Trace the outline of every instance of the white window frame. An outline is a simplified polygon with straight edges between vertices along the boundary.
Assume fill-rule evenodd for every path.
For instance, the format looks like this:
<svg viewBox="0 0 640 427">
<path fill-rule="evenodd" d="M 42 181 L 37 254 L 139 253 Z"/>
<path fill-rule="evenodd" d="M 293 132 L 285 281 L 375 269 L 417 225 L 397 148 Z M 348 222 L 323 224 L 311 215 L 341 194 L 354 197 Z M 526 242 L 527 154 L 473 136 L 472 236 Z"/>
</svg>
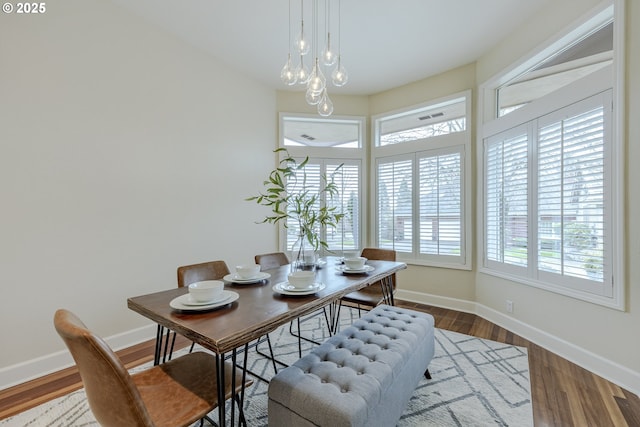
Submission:
<svg viewBox="0 0 640 427">
<path fill-rule="evenodd" d="M 480 273 L 488 274 L 618 310 L 625 311 L 625 281 L 624 183 L 624 99 L 624 0 L 616 0 L 612 2 L 604 2 L 573 26 L 562 31 L 560 35 L 528 55 L 529 59 L 513 66 L 481 85 L 479 89 L 478 130 L 478 142 L 477 159 L 479 182 L 485 183 L 483 141 L 487 138 L 553 112 L 612 88 L 612 108 L 610 156 L 612 162 L 607 193 L 611 198 L 609 224 L 605 225 L 612 237 L 610 252 L 606 254 L 613 288 L 611 298 L 577 290 L 570 286 L 558 286 L 541 279 L 531 271 L 538 267 L 529 262 L 527 275 L 505 269 L 497 269 L 487 264 L 485 250 L 485 203 L 483 190 L 478 191 L 478 244 L 478 269 Z M 496 92 L 497 88 L 534 64 L 549 56 L 555 50 L 614 17 L 614 59 L 612 65 L 532 103 L 501 118 L 496 118 Z M 530 207 L 530 216 L 537 213 Z M 530 234 L 530 238 L 537 239 L 536 235 Z"/>
<path fill-rule="evenodd" d="M 360 171 L 359 194 L 360 195 L 359 206 L 360 217 L 358 234 L 359 242 L 355 242 L 357 248 L 363 248 L 366 240 L 364 234 L 367 229 L 366 201 L 367 197 L 366 191 L 368 187 L 366 184 L 368 179 L 366 164 L 366 152 L 365 148 L 366 134 L 366 118 L 361 116 L 344 116 L 338 115 L 320 119 L 314 114 L 279 112 L 279 148 L 286 148 L 289 154 L 293 157 L 301 160 L 308 156 L 311 162 L 318 162 L 323 165 L 329 162 L 339 164 L 358 164 Z M 284 123 L 287 118 L 299 120 L 309 119 L 314 121 L 341 122 L 347 121 L 352 122 L 358 126 L 358 148 L 330 147 L 288 146 L 284 145 Z M 288 253 L 292 250 L 287 245 L 287 231 L 283 224 L 279 228 L 279 238 L 278 245 L 281 251 Z M 320 255 L 339 255 L 338 253 Z M 324 236 L 325 230 L 321 230 Z"/>
<path fill-rule="evenodd" d="M 372 116 L 372 134 L 375 138 L 372 145 L 371 168 L 371 200 L 370 204 L 372 214 L 370 232 L 372 239 L 371 244 L 375 246 L 380 238 L 378 234 L 378 217 L 377 204 L 378 194 L 377 171 L 379 161 L 395 159 L 399 160 L 413 158 L 415 167 L 416 158 L 419 154 L 427 152 L 437 153 L 459 147 L 461 151 L 461 257 L 456 257 L 437 255 L 419 255 L 419 239 L 413 239 L 413 249 L 411 255 L 400 251 L 397 255 L 398 259 L 409 264 L 467 270 L 472 270 L 472 263 L 471 200 L 472 177 L 471 144 L 471 118 L 472 94 L 470 90 L 433 100 L 417 105 Z M 377 124 L 379 120 L 454 100 L 463 96 L 466 100 L 466 130 L 464 131 L 407 142 L 382 146 L 378 145 L 379 133 Z M 413 197 L 413 208 L 414 216 L 419 210 L 419 198 Z M 419 221 L 413 221 L 413 236 L 419 236 Z M 417 169 L 412 176 L 414 189 L 418 188 L 417 183 L 418 176 Z"/>
</svg>

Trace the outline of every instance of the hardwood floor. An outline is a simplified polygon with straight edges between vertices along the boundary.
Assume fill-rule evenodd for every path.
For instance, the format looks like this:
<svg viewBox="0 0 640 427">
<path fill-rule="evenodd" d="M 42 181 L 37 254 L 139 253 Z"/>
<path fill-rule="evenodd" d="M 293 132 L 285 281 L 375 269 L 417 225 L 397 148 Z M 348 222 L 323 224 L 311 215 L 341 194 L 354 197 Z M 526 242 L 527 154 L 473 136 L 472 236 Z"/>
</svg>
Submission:
<svg viewBox="0 0 640 427">
<path fill-rule="evenodd" d="M 535 427 L 582 427 L 586 426 L 609 427 L 640 427 L 640 397 L 615 385 L 592 373 L 476 315 L 397 300 L 396 305 L 431 313 L 436 321 L 436 327 L 496 341 L 527 347 L 529 356 L 531 389 Z M 0 391 L 0 420 L 82 387 L 76 370 L 71 368 L 4 390 Z M 129 368 L 151 360 L 153 352 L 153 342 L 149 341 L 117 353 Z M 178 342 L 179 346 L 188 345 L 185 339 Z"/>
</svg>

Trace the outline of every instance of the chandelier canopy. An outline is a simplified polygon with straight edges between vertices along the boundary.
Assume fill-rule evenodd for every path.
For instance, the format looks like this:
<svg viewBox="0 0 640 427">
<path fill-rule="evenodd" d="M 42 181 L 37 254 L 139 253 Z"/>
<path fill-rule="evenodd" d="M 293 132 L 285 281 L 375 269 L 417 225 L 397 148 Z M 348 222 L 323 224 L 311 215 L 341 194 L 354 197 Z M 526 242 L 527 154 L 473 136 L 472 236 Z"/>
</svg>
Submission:
<svg viewBox="0 0 640 427">
<path fill-rule="evenodd" d="M 289 0 L 289 46 L 287 59 L 281 73 L 281 79 L 285 84 L 292 86 L 297 84 L 306 86 L 305 100 L 311 105 L 317 105 L 318 113 L 322 116 L 330 116 L 333 111 L 333 104 L 328 94 L 327 87 L 327 81 L 323 68 L 330 73 L 332 84 L 337 87 L 343 86 L 347 83 L 348 77 L 347 71 L 342 64 L 340 50 L 340 12 L 341 0 L 337 0 L 338 4 L 338 47 L 337 52 L 332 44 L 331 31 L 331 0 L 312 0 L 311 20 L 312 26 L 310 37 L 305 30 L 304 0 L 300 0 L 300 25 L 294 41 L 291 40 L 291 0 Z M 319 2 L 323 2 L 324 12 L 321 16 L 319 12 Z M 295 66 L 292 59 L 292 53 L 300 60 Z M 305 57 L 312 67 L 310 71 L 305 63 Z M 321 34 L 320 21 L 323 17 L 323 28 Z M 319 51 L 319 45 L 323 43 L 323 49 Z"/>
</svg>

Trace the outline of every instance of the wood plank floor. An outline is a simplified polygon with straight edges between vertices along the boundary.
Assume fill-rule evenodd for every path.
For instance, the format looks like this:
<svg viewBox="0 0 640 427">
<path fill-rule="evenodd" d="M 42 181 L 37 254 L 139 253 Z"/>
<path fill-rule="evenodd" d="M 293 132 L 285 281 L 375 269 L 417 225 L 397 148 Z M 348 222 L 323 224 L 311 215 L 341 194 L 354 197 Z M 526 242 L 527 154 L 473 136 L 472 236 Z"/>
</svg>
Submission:
<svg viewBox="0 0 640 427">
<path fill-rule="evenodd" d="M 528 348 L 534 421 L 536 427 L 583 427 L 587 426 L 608 427 L 640 427 L 640 398 L 635 395 L 511 332 L 475 315 L 441 308 L 401 301 L 396 301 L 397 305 L 431 313 L 436 321 L 436 327 L 483 338 Z M 71 368 L 24 384 L 0 391 L 0 420 L 82 387 L 76 370 Z M 129 368 L 152 360 L 154 342 L 148 341 L 117 353 Z M 180 340 L 178 346 L 188 345 L 186 340 Z"/>
</svg>

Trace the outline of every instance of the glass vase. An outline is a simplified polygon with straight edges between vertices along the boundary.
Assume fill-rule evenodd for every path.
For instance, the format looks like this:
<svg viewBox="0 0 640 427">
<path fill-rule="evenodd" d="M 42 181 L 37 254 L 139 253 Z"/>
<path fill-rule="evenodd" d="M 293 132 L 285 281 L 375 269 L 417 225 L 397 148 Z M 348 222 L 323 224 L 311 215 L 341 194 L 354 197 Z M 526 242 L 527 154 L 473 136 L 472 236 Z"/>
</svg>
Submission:
<svg viewBox="0 0 640 427">
<path fill-rule="evenodd" d="M 310 271 L 315 271 L 316 269 L 318 258 L 318 254 L 312 245 L 305 236 L 300 236 L 296 241 L 292 247 L 291 258 L 291 271 L 297 271 L 301 270 Z"/>
</svg>

